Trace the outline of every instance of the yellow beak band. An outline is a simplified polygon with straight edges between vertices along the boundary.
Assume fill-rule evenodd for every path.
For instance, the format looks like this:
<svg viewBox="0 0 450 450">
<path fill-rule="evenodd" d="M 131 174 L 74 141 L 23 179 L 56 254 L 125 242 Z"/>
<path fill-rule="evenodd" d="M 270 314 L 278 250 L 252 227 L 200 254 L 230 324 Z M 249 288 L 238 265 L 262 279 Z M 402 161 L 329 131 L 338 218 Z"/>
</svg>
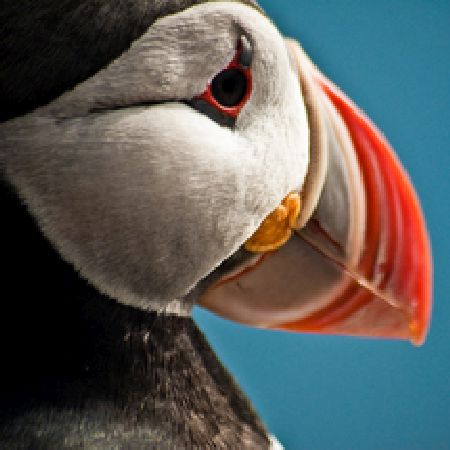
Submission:
<svg viewBox="0 0 450 450">
<path fill-rule="evenodd" d="M 275 250 L 285 244 L 292 235 L 292 231 L 296 226 L 298 216 L 300 212 L 301 202 L 299 193 L 293 192 L 286 196 L 278 206 L 266 217 L 253 235 L 245 242 L 244 246 L 247 251 L 258 253 L 262 253 Z"/>
</svg>

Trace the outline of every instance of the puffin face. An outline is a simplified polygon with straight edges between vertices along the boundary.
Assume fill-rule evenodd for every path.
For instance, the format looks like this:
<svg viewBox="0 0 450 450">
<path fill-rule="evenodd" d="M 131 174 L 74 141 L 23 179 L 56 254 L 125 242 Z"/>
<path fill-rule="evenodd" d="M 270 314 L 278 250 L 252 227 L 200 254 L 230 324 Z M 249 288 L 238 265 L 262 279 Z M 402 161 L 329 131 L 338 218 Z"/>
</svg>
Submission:
<svg viewBox="0 0 450 450">
<path fill-rule="evenodd" d="M 85 81 L 47 105 L 0 125 L 1 155 L 5 178 L 13 185 L 46 236 L 66 260 L 99 290 L 123 303 L 159 311 L 176 298 L 188 310 L 193 300 L 228 318 L 256 326 L 296 330 L 398 337 L 421 341 L 425 334 L 430 306 L 430 256 L 422 216 L 413 191 L 400 166 L 394 159 L 375 130 L 371 150 L 365 144 L 370 123 L 318 72 L 297 45 L 284 40 L 270 21 L 252 7 L 232 2 L 210 2 L 159 19 L 117 59 Z M 409 219 L 415 223 L 405 245 L 391 249 Z M 412 253 L 426 261 L 408 272 L 405 262 Z M 403 248 L 414 240 L 419 243 L 409 253 Z M 378 269 L 384 264 L 390 268 L 389 275 Z M 400 253 L 401 265 L 391 264 Z M 379 219 L 385 212 L 392 220 Z M 424 287 L 417 289 L 417 278 Z"/>
<path fill-rule="evenodd" d="M 283 40 L 273 25 L 255 9 L 235 3 L 213 3 L 196 6 L 157 21 L 116 60 L 86 81 L 49 104 L 29 114 L 1 125 L 2 152 L 7 178 L 14 185 L 47 236 L 65 258 L 99 289 L 122 302 L 146 308 L 158 309 L 175 298 L 182 298 L 203 278 L 238 249 L 287 192 L 301 187 L 308 165 L 308 132 L 306 114 L 295 72 Z M 252 92 L 232 127 L 223 126 L 187 104 L 205 91 L 208 83 L 232 62 L 243 35 L 251 47 Z"/>
</svg>

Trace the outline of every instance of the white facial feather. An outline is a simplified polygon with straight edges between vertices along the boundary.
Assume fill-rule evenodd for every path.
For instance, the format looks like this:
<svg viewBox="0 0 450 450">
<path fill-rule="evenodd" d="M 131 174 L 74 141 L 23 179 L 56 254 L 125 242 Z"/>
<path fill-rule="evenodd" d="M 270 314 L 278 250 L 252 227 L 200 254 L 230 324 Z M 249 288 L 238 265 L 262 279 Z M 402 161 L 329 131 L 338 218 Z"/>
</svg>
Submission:
<svg viewBox="0 0 450 450">
<path fill-rule="evenodd" d="M 7 179 L 14 185 L 45 233 L 62 255 L 99 289 L 122 302 L 145 308 L 159 308 L 173 299 L 185 296 L 196 284 L 236 250 L 253 233 L 264 218 L 289 191 L 301 187 L 308 165 L 308 131 L 306 114 L 297 79 L 291 67 L 283 39 L 269 21 L 252 8 L 240 4 L 214 2 L 193 7 L 178 14 L 160 19 L 119 58 L 106 68 L 47 106 L 0 125 L 1 157 Z M 232 60 L 238 38 L 243 32 L 252 43 L 255 55 L 252 63 L 253 91 L 233 130 L 221 127 L 205 116 L 178 101 L 190 99 L 204 90 L 208 81 Z M 145 106 L 130 106 L 142 102 L 158 102 Z M 92 109 L 122 107 L 93 113 Z"/>
</svg>

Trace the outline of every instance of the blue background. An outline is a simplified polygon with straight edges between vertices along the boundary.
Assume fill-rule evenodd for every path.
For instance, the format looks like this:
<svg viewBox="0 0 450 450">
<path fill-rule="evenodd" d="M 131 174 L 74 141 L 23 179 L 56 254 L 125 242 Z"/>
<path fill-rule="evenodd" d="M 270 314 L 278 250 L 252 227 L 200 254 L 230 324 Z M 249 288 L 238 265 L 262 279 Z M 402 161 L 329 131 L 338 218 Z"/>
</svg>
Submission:
<svg viewBox="0 0 450 450">
<path fill-rule="evenodd" d="M 324 73 L 348 93 L 380 127 L 393 145 L 410 175 L 420 196 L 432 239 L 435 270 L 435 288 L 432 327 L 424 347 L 416 348 L 406 342 L 384 341 L 295 334 L 256 330 L 230 323 L 199 309 L 195 313 L 195 317 L 225 364 L 234 374 L 269 428 L 288 449 L 330 450 L 334 449 L 417 450 L 450 449 L 450 271 L 449 267 L 450 243 L 450 1 L 419 0 L 363 2 L 359 0 L 269 1 L 259 2 L 285 35 L 297 38 Z"/>
</svg>

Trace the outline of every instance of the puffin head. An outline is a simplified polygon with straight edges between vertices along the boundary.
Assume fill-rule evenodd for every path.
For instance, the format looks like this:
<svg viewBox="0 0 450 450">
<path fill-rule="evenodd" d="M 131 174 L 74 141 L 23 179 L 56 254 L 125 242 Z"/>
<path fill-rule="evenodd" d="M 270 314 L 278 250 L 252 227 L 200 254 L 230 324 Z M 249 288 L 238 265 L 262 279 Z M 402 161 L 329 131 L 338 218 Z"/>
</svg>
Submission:
<svg viewBox="0 0 450 450">
<path fill-rule="evenodd" d="M 2 172 L 55 248 L 92 285 L 116 301 L 139 308 L 189 314 L 194 301 L 232 320 L 260 327 L 319 332 L 407 338 L 419 344 L 425 337 L 430 308 L 431 270 L 429 246 L 421 212 L 411 184 L 386 141 L 363 114 L 316 69 L 297 43 L 285 40 L 260 10 L 249 2 L 195 2 L 191 7 L 181 6 L 159 16 L 113 58 L 50 99 L 46 98 L 0 124 Z"/>
</svg>

